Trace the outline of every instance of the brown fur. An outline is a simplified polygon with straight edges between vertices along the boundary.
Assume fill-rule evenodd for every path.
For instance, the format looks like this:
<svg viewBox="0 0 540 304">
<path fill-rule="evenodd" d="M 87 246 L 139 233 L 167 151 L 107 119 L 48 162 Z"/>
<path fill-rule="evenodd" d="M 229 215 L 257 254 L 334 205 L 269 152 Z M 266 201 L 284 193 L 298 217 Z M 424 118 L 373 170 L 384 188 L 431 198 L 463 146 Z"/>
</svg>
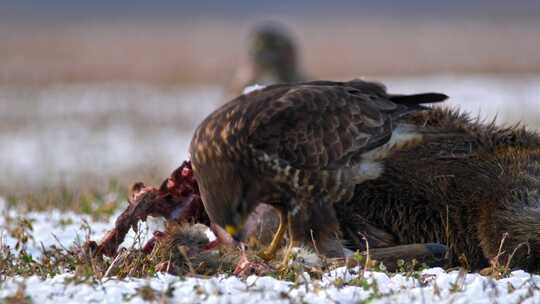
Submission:
<svg viewBox="0 0 540 304">
<path fill-rule="evenodd" d="M 435 137 L 412 149 L 397 153 L 385 161 L 385 171 L 379 179 L 366 182 L 356 187 L 353 201 L 335 204 L 343 234 L 348 246 L 353 249 L 364 249 L 359 232 L 369 235 L 384 234 L 386 239 L 370 246 L 383 247 L 402 244 L 435 242 L 449 246 L 451 264 L 456 265 L 461 254 L 466 257 L 470 266 L 475 269 L 487 266 L 489 260 L 497 256 L 503 234 L 509 233 L 503 247 L 503 262 L 521 243 L 530 245 L 530 256 L 526 245 L 520 246 L 512 260 L 512 266 L 538 270 L 540 258 L 540 136 L 520 127 L 502 128 L 472 120 L 467 116 L 448 109 L 436 109 L 429 112 L 415 114 L 410 120 L 414 123 L 439 128 L 443 134 L 447 132 L 452 135 Z M 456 136 L 456 131 L 462 135 Z"/>
<path fill-rule="evenodd" d="M 429 137 L 423 144 L 405 151 L 399 152 L 386 160 L 383 176 L 376 180 L 366 182 L 356 187 L 352 201 L 334 203 L 341 230 L 342 236 L 350 250 L 365 249 L 365 241 L 361 238 L 365 235 L 371 248 L 380 248 L 417 243 L 438 243 L 448 245 L 451 265 L 458 265 L 461 255 L 466 258 L 471 268 L 475 270 L 487 266 L 490 260 L 497 257 L 503 236 L 507 233 L 499 259 L 503 264 L 515 250 L 510 266 L 540 271 L 540 136 L 521 127 L 503 128 L 473 120 L 457 111 L 445 109 L 435 109 L 411 116 L 408 122 L 429 127 L 440 132 L 439 136 Z M 246 225 L 247 235 L 254 236 L 263 243 L 268 242 L 277 227 L 277 215 L 271 206 L 259 205 L 256 213 L 252 214 Z M 316 247 L 337 247 L 335 240 L 330 240 Z M 323 214 L 313 218 L 321 221 L 312 225 L 326 226 Z M 205 214 L 198 221 L 208 221 Z M 321 248 L 328 253 L 333 248 Z M 185 204 L 184 200 L 179 200 L 178 204 Z"/>
</svg>

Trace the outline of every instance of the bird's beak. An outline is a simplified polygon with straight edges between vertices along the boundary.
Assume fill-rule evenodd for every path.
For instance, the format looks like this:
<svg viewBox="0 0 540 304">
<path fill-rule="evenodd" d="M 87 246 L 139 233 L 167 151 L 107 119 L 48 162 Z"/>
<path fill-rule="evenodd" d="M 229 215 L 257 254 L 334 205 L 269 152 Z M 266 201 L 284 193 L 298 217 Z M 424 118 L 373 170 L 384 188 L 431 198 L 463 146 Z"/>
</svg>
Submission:
<svg viewBox="0 0 540 304">
<path fill-rule="evenodd" d="M 230 234 L 232 236 L 233 236 L 237 233 L 239 229 L 235 226 L 231 225 L 226 225 L 225 228 L 226 232 Z"/>
<path fill-rule="evenodd" d="M 242 227 L 240 227 L 233 225 L 226 225 L 225 228 L 226 231 L 235 241 L 240 242 L 242 239 Z"/>
</svg>

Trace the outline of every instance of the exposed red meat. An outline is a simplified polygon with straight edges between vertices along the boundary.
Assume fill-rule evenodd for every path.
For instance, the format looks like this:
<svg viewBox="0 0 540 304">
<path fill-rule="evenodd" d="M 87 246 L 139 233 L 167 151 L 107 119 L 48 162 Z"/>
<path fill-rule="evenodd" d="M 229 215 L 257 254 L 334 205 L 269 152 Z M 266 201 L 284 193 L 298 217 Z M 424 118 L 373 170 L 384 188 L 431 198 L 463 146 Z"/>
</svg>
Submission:
<svg viewBox="0 0 540 304">
<path fill-rule="evenodd" d="M 232 246 L 239 245 L 223 228 L 215 224 L 211 224 L 203 206 L 198 187 L 189 161 L 185 161 L 167 179 L 162 182 L 160 188 L 148 187 L 141 182 L 135 183 L 132 187 L 132 193 L 128 201 L 130 205 L 120 214 L 115 223 L 115 227 L 97 244 L 91 241 L 86 244 L 86 248 L 91 249 L 95 254 L 114 257 L 130 228 L 137 230 L 139 221 L 145 221 L 148 216 L 162 217 L 169 221 L 180 223 L 184 222 L 199 223 L 209 226 L 216 236 L 216 240 L 205 244 L 202 250 L 215 250 L 219 245 Z M 234 271 L 236 275 L 244 276 L 252 274 L 264 274 L 270 272 L 270 267 L 263 263 L 249 261 L 242 248 L 240 261 Z M 156 231 L 153 236 L 143 247 L 143 252 L 150 253 L 153 249 L 157 241 L 165 237 L 164 232 Z M 163 270 L 169 268 L 167 263 L 163 263 L 157 266 Z"/>
<path fill-rule="evenodd" d="M 103 239 L 97 246 L 88 243 L 90 248 L 96 248 L 95 253 L 113 257 L 119 246 L 124 240 L 126 233 L 132 228 L 137 231 L 138 221 L 145 221 L 148 216 L 162 217 L 169 221 L 180 222 L 195 222 L 209 225 L 210 223 L 201 200 L 198 187 L 189 161 L 184 161 L 181 166 L 174 171 L 167 179 L 163 181 L 159 189 L 152 187 L 145 186 L 142 182 L 135 183 L 132 187 L 132 194 L 128 201 L 129 205 L 120 215 L 115 222 L 115 226 Z M 153 237 L 145 246 L 145 250 L 151 251 L 155 240 Z"/>
<path fill-rule="evenodd" d="M 263 275 L 268 274 L 271 270 L 270 266 L 262 262 L 250 261 L 247 256 L 244 248 L 241 248 L 240 259 L 233 273 L 238 276 L 243 276 L 243 277 L 251 275 Z"/>
</svg>

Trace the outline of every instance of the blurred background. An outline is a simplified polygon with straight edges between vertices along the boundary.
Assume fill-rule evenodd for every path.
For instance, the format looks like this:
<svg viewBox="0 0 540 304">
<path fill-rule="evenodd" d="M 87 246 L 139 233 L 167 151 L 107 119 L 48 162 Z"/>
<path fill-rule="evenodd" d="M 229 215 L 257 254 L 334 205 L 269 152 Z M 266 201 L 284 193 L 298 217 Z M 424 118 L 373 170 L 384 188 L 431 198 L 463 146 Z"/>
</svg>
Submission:
<svg viewBox="0 0 540 304">
<path fill-rule="evenodd" d="M 298 49 L 298 63 L 308 79 L 346 80 L 360 77 L 382 81 L 394 92 L 441 91 L 451 96 L 450 104 L 486 119 L 496 118 L 499 124 L 524 123 L 532 128 L 540 128 L 540 2 L 536 0 L 376 1 L 291 1 L 277 0 L 265 2 L 243 0 L 215 1 L 180 1 L 166 0 L 144 1 L 2 0 L 0 4 L 0 196 L 8 197 L 31 193 L 35 195 L 56 189 L 101 191 L 110 187 L 123 187 L 139 180 L 152 183 L 163 179 L 186 158 L 192 132 L 200 120 L 228 98 L 239 94 L 236 83 L 245 66 L 249 65 L 250 36 L 261 22 L 273 21 L 286 28 Z"/>
</svg>

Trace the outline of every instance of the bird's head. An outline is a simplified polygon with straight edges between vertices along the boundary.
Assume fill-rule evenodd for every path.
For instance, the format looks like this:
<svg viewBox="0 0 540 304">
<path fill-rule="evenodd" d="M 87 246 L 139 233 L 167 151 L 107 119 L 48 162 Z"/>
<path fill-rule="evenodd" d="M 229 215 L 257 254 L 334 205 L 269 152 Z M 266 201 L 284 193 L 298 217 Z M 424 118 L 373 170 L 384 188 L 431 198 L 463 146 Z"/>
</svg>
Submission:
<svg viewBox="0 0 540 304">
<path fill-rule="evenodd" d="M 207 213 L 211 221 L 225 229 L 237 242 L 243 240 L 243 226 L 249 214 L 252 210 L 254 206 L 246 199 L 246 185 L 239 171 L 240 169 L 235 162 L 222 159 L 218 159 L 209 157 L 201 157 L 195 153 L 192 158 L 194 173 L 197 180 L 202 200 Z"/>
<path fill-rule="evenodd" d="M 250 54 L 255 65 L 264 70 L 271 70 L 285 66 L 292 66 L 296 65 L 296 47 L 290 34 L 284 27 L 279 24 L 272 23 L 269 23 L 258 26 L 251 36 Z"/>
</svg>

